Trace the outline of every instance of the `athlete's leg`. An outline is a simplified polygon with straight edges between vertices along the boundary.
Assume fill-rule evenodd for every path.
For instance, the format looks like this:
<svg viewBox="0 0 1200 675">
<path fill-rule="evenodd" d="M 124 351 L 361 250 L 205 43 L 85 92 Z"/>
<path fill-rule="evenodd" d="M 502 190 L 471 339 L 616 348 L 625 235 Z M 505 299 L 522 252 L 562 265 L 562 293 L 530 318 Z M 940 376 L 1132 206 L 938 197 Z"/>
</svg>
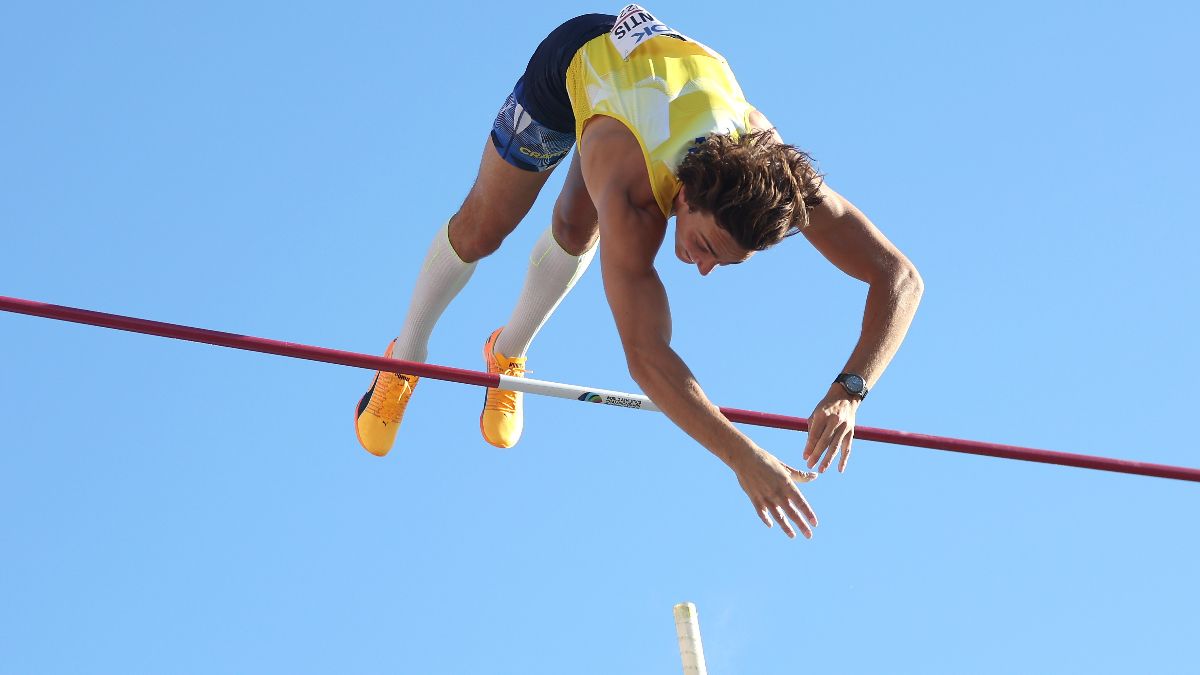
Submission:
<svg viewBox="0 0 1200 675">
<path fill-rule="evenodd" d="M 524 286 L 511 316 L 496 342 L 495 351 L 509 357 L 523 357 L 537 333 L 587 268 L 595 254 L 598 231 L 597 214 L 582 178 L 579 156 L 577 152 L 572 160 L 563 189 L 554 207 L 551 226 L 545 231 L 533 249 Z"/>
<path fill-rule="evenodd" d="M 552 224 L 555 238 L 565 251 L 573 255 L 579 255 L 593 248 L 597 241 L 599 232 L 597 212 L 583 179 L 579 154 L 575 152 L 563 188 L 555 204 L 552 219 Z"/>
<path fill-rule="evenodd" d="M 484 149 L 477 178 L 465 200 L 449 223 L 449 239 L 458 256 L 465 262 L 472 263 L 495 252 L 507 235 L 511 233 L 529 211 L 553 169 L 539 172 L 518 168 L 503 160 L 490 138 Z"/>
<path fill-rule="evenodd" d="M 595 209 L 583 183 L 578 155 L 572 161 L 563 190 L 554 208 L 551 226 L 545 230 L 532 251 L 524 286 L 508 323 L 491 335 L 484 348 L 485 362 L 489 371 L 510 376 L 523 376 L 526 365 L 525 354 L 534 337 L 586 269 L 595 254 L 598 228 Z M 523 430 L 522 396 L 519 392 L 488 388 L 480 421 L 481 431 L 487 443 L 506 449 L 516 444 Z"/>
<path fill-rule="evenodd" d="M 418 275 L 409 309 L 401 333 L 389 346 L 386 357 L 421 362 L 426 361 L 429 338 L 434 326 L 450 302 L 467 283 L 479 259 L 493 252 L 528 212 L 549 175 L 549 171 L 526 171 L 505 162 L 490 139 L 484 149 L 477 178 L 459 210 L 435 236 Z M 408 403 L 418 382 L 418 377 L 380 371 L 358 405 L 355 420 L 359 443 L 372 454 L 383 456 L 390 451 Z"/>
<path fill-rule="evenodd" d="M 458 211 L 436 235 L 419 274 L 401 334 L 387 350 L 390 357 L 421 362 L 427 358 L 429 334 L 447 306 L 468 281 L 478 260 L 492 253 L 527 214 L 554 166 L 568 154 L 574 142 L 574 118 L 568 105 L 563 76 L 569 59 L 582 45 L 612 28 L 610 18 L 591 14 L 565 22 L 542 41 L 496 117 L 489 142 L 484 148 L 477 179 Z M 554 232 L 562 234 L 572 256 L 558 246 L 552 233 L 541 257 L 542 270 L 552 269 L 559 254 L 571 260 L 566 280 L 536 281 L 532 287 L 558 288 L 548 307 L 519 310 L 518 317 L 531 317 L 523 339 L 526 345 L 591 257 L 595 214 L 589 203 L 577 205 L 570 198 L 555 210 Z M 356 423 L 360 441 L 371 452 L 380 456 L 389 450 L 418 378 L 381 371 L 358 407 Z M 490 443 L 508 447 L 520 436 L 519 395 L 489 389 L 485 407 L 512 421 L 508 412 L 515 407 L 516 426 L 502 420 L 497 433 L 484 432 Z M 524 358 L 502 359 L 494 352 L 495 332 L 486 347 L 488 371 L 514 376 L 524 374 Z M 586 196 L 578 174 L 567 189 Z M 584 228 L 571 226 L 577 220 Z"/>
<path fill-rule="evenodd" d="M 459 210 L 436 235 L 417 278 L 408 312 L 393 353 L 395 358 L 422 362 L 426 360 L 430 335 L 436 323 L 450 302 L 467 283 L 478 260 L 494 252 L 528 212 L 551 171 L 536 172 L 520 169 L 504 161 L 489 138 L 483 150 L 478 176 Z"/>
</svg>

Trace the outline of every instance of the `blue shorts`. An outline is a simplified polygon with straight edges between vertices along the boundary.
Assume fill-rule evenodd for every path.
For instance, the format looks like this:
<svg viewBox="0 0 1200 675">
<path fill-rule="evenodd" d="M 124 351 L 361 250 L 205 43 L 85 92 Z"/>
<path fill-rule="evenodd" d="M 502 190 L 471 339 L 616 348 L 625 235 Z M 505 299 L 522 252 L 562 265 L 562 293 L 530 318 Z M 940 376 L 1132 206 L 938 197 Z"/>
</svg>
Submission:
<svg viewBox="0 0 1200 675">
<path fill-rule="evenodd" d="M 517 168 L 535 172 L 549 171 L 568 155 L 575 142 L 574 130 L 567 132 L 554 130 L 535 120 L 526 107 L 519 102 L 521 86 L 519 82 L 517 88 L 507 98 L 496 118 L 491 135 L 493 144 L 503 159 Z"/>
<path fill-rule="evenodd" d="M 575 142 L 575 121 L 566 87 L 566 72 L 576 52 L 588 41 L 611 30 L 617 16 L 602 14 L 588 14 L 571 19 L 552 31 L 538 47 L 529 61 L 525 72 L 518 81 L 497 115 L 491 134 L 493 144 L 503 159 L 520 169 L 535 172 L 549 171 L 568 155 Z"/>
</svg>

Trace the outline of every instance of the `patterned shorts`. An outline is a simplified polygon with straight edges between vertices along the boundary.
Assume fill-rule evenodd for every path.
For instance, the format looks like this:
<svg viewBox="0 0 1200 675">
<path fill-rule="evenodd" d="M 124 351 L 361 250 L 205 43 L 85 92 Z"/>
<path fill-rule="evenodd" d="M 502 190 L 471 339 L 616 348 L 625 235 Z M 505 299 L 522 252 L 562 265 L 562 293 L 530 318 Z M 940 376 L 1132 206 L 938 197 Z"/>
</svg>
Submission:
<svg viewBox="0 0 1200 675">
<path fill-rule="evenodd" d="M 528 171 L 542 172 L 551 170 L 568 155 L 574 143 L 575 119 L 566 85 L 566 73 L 574 56 L 586 42 L 611 31 L 617 16 L 603 14 L 588 14 L 569 19 L 556 28 L 538 45 L 525 70 L 497 115 L 491 136 L 494 145 L 501 156 L 512 165 Z"/>
<path fill-rule="evenodd" d="M 520 85 L 509 95 L 497 115 L 491 134 L 492 141 L 502 158 L 517 168 L 535 172 L 549 171 L 568 155 L 575 141 L 574 133 L 566 133 L 549 128 L 535 120 L 518 101 Z"/>
</svg>

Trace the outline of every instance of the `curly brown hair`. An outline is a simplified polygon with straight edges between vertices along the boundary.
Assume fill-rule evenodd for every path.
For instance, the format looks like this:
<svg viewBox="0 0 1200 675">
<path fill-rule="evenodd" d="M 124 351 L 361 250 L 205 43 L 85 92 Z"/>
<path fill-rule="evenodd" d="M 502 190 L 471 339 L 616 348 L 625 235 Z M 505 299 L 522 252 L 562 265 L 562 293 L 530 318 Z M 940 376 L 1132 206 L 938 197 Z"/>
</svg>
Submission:
<svg viewBox="0 0 1200 675">
<path fill-rule="evenodd" d="M 727 231 L 743 249 L 761 252 L 800 231 L 808 222 L 808 211 L 822 202 L 819 192 L 823 177 L 814 167 L 811 156 L 792 145 L 777 142 L 771 129 L 738 135 L 710 134 L 691 149 L 678 168 L 678 179 L 685 189 L 686 202 L 693 209 L 712 214 L 717 224 Z"/>
</svg>

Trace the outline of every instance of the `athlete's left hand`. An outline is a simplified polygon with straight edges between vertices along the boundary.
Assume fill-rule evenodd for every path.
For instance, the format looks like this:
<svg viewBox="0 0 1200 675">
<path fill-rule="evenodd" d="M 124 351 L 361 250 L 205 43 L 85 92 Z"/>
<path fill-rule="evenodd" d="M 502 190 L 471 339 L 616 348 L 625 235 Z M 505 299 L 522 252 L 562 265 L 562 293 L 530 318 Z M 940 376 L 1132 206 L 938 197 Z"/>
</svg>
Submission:
<svg viewBox="0 0 1200 675">
<path fill-rule="evenodd" d="M 860 399 L 851 395 L 839 384 L 833 384 L 825 397 L 816 407 L 809 419 L 808 439 L 803 454 L 809 468 L 817 467 L 817 471 L 822 473 L 831 466 L 836 456 L 840 453 L 841 457 L 838 468 L 839 472 L 844 472 L 849 459 L 855 424 L 855 415 Z"/>
</svg>

